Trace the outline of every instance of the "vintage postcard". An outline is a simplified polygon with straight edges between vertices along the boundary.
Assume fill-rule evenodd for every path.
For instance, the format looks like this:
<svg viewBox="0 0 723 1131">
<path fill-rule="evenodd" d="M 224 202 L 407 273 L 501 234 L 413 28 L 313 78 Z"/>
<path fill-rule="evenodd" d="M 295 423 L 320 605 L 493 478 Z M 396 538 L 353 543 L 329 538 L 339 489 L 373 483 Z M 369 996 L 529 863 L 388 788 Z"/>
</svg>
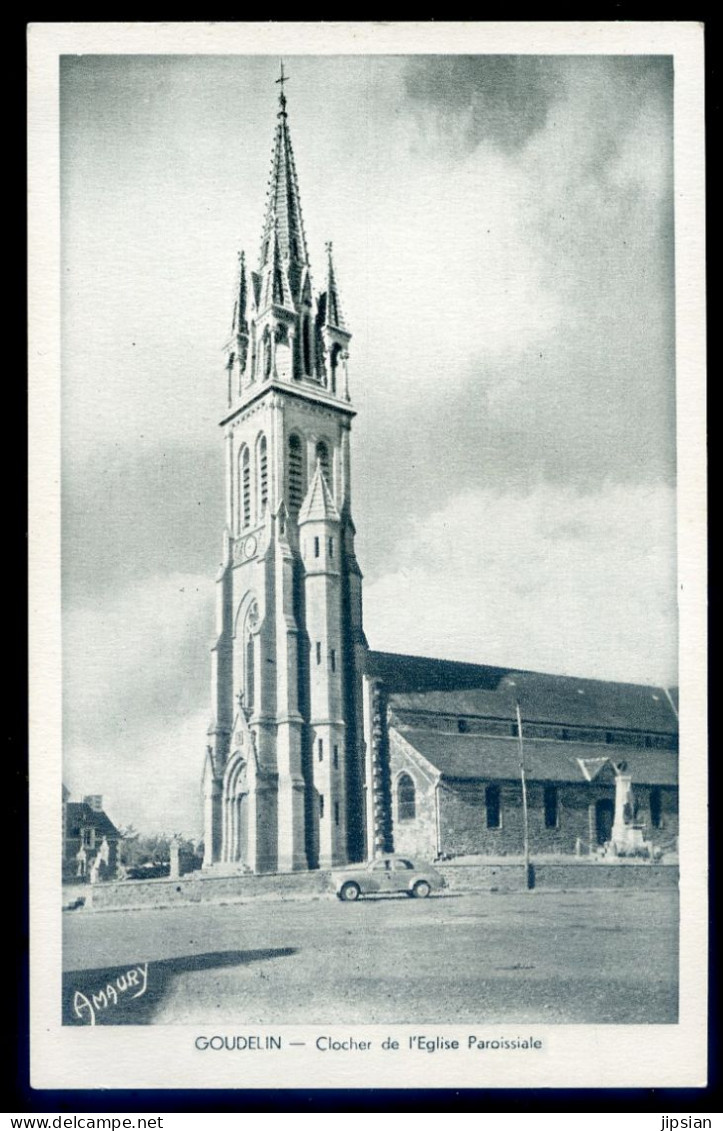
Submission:
<svg viewBox="0 0 723 1131">
<path fill-rule="evenodd" d="M 561 1087 L 704 1086 L 707 1076 L 705 613 L 703 29 L 695 23 L 296 24 L 66 24 L 30 26 L 31 1081 L 34 1088 Z"/>
</svg>

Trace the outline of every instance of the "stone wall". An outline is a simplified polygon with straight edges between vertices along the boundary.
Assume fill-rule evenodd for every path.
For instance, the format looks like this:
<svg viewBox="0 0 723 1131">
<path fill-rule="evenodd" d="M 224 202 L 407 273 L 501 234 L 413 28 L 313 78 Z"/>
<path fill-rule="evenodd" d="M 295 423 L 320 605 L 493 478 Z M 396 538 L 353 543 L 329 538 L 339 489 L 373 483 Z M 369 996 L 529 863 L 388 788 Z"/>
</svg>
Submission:
<svg viewBox="0 0 723 1131">
<path fill-rule="evenodd" d="M 533 861 L 532 870 L 535 889 L 557 890 L 580 889 L 615 889 L 622 888 L 648 890 L 678 887 L 679 870 L 676 865 L 658 865 L 635 861 L 618 860 L 613 863 L 572 859 L 569 863 Z M 434 866 L 444 876 L 449 892 L 498 891 L 516 891 L 525 889 L 525 881 L 522 859 L 507 863 L 440 863 Z"/>
<path fill-rule="evenodd" d="M 329 872 L 317 872 L 256 875 L 240 875 L 210 876 L 199 871 L 175 880 L 166 878 L 146 881 L 130 881 L 100 884 L 84 888 L 82 894 L 86 899 L 86 904 L 96 910 L 111 909 L 171 906 L 177 904 L 216 902 L 233 902 L 262 898 L 278 898 L 285 899 L 306 898 L 331 892 Z"/>
<path fill-rule="evenodd" d="M 164 879 L 101 884 L 82 889 L 85 907 L 94 911 L 157 908 L 198 903 L 240 903 L 256 899 L 307 900 L 311 898 L 335 898 L 329 872 L 318 872 L 269 875 L 233 875 L 210 877 L 197 873 L 179 880 Z M 678 866 L 621 860 L 608 862 L 571 859 L 568 863 L 533 861 L 534 889 L 550 890 L 624 888 L 646 890 L 677 887 L 678 881 Z M 444 877 L 450 894 L 468 892 L 515 891 L 524 889 L 524 874 L 522 860 L 506 862 L 446 862 L 435 865 Z"/>
<path fill-rule="evenodd" d="M 428 774 L 424 773 L 410 757 L 402 741 L 391 728 L 389 732 L 390 796 L 392 823 L 391 837 L 394 852 L 433 861 L 437 854 L 437 825 L 435 787 Z M 410 775 L 415 787 L 415 817 L 410 820 L 399 820 L 398 789 L 399 779 L 402 773 Z"/>
<path fill-rule="evenodd" d="M 521 853 L 523 843 L 523 811 L 521 785 L 516 782 L 495 782 L 500 790 L 500 827 L 488 828 L 486 818 L 485 783 L 462 783 L 458 785 L 442 782 L 439 787 L 440 843 L 442 853 L 451 856 L 480 854 L 496 856 Z M 531 782 L 527 786 L 529 845 L 531 854 L 575 853 L 578 842 L 583 851 L 597 844 L 595 821 L 595 805 L 598 800 L 614 801 L 614 786 L 605 784 L 587 783 L 558 785 L 557 825 L 547 828 L 545 822 L 543 783 Z M 662 822 L 659 828 L 652 827 L 649 805 L 650 789 L 640 786 L 634 789 L 638 810 L 637 820 L 644 825 L 644 838 L 655 845 L 672 847 L 678 834 L 677 791 L 672 788 L 662 788 Z"/>
</svg>

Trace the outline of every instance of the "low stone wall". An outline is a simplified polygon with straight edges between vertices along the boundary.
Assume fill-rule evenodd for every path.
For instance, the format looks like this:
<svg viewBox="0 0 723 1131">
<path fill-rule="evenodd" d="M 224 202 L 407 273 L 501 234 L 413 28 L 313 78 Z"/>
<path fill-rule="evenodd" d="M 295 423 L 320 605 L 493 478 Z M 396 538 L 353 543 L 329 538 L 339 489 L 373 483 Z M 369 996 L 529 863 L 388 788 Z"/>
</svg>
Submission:
<svg viewBox="0 0 723 1131">
<path fill-rule="evenodd" d="M 592 862 L 575 860 L 568 863 L 533 861 L 531 867 L 535 888 L 550 890 L 635 888 L 646 890 L 677 887 L 679 878 L 679 871 L 677 865 L 618 860 L 614 862 Z M 460 863 L 448 862 L 435 866 L 445 879 L 449 891 L 516 891 L 525 889 L 523 861 L 501 863 Z"/>
<path fill-rule="evenodd" d="M 535 885 L 547 889 L 566 890 L 572 888 L 585 889 L 606 888 L 611 889 L 626 888 L 653 890 L 664 888 L 677 888 L 679 881 L 679 870 L 677 865 L 640 863 L 627 861 L 619 861 L 615 863 L 594 863 L 573 865 L 540 863 L 534 865 Z"/>
<path fill-rule="evenodd" d="M 434 865 L 446 880 L 448 890 L 452 892 L 464 892 L 500 890 L 509 891 L 523 890 L 524 884 L 523 865 L 506 863 L 500 864 L 462 864 L 446 863 Z"/>
<path fill-rule="evenodd" d="M 177 879 L 163 879 L 96 884 L 82 889 L 86 908 L 96 911 L 169 907 L 177 904 L 239 902 L 260 899 L 291 900 L 333 897 L 331 874 L 325 871 L 254 876 L 250 875 L 211 875 L 199 872 Z M 572 860 L 568 862 L 533 862 L 534 887 L 541 890 L 598 889 L 628 889 L 651 890 L 677 887 L 679 872 L 675 864 L 652 864 L 634 861 L 598 862 Z M 475 892 L 518 891 L 525 889 L 522 861 L 442 863 L 435 866 L 445 879 L 449 893 Z"/>
<path fill-rule="evenodd" d="M 85 888 L 82 893 L 86 898 L 86 906 L 98 910 L 171 906 L 177 904 L 216 902 L 241 902 L 251 899 L 295 899 L 332 894 L 328 872 L 291 873 L 268 875 L 238 875 L 214 876 L 198 872 L 176 879 L 165 878 L 145 881 L 129 881 L 100 884 Z"/>
</svg>

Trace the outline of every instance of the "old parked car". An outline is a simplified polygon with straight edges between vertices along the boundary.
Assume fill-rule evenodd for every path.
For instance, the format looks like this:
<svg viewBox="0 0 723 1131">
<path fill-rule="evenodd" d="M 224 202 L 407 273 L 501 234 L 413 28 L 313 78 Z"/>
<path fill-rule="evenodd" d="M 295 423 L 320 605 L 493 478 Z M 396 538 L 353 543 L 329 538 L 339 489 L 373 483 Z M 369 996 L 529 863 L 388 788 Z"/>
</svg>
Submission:
<svg viewBox="0 0 723 1131">
<path fill-rule="evenodd" d="M 430 865 L 416 862 L 408 857 L 393 854 L 378 856 L 369 862 L 351 866 L 332 875 L 337 896 L 344 901 L 356 901 L 361 895 L 405 892 L 412 897 L 425 898 L 434 890 L 439 890 L 446 887 L 444 877 Z"/>
</svg>

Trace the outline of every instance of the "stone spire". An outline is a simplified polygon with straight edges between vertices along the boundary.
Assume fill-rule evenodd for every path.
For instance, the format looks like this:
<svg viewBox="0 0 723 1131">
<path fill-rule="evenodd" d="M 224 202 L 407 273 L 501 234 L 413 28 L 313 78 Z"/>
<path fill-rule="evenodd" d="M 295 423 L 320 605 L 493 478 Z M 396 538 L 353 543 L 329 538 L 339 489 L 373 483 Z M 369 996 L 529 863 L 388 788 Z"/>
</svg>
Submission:
<svg viewBox="0 0 723 1131">
<path fill-rule="evenodd" d="M 233 342 L 248 335 L 249 330 L 248 321 L 248 289 L 245 265 L 245 256 L 242 250 L 238 255 L 238 275 L 231 336 Z"/>
<path fill-rule="evenodd" d="M 324 298 L 324 325 L 330 328 L 346 330 L 333 263 L 331 240 L 326 244 L 327 262 L 326 292 Z"/>
<path fill-rule="evenodd" d="M 226 359 L 226 367 L 228 375 L 227 402 L 231 405 L 236 391 L 240 391 L 242 378 L 247 365 L 249 341 L 249 294 L 244 252 L 238 252 L 238 270 L 230 337 L 225 345 Z"/>
<path fill-rule="evenodd" d="M 281 76 L 276 81 L 280 84 L 279 107 L 269 185 L 267 210 L 264 224 L 259 270 L 263 271 L 275 253 L 290 267 L 289 276 L 300 276 L 300 268 L 308 265 L 308 255 L 300 202 L 297 175 L 289 130 L 285 96 L 283 88 L 288 79 L 281 64 Z M 293 291 L 295 280 L 290 279 Z"/>
</svg>

